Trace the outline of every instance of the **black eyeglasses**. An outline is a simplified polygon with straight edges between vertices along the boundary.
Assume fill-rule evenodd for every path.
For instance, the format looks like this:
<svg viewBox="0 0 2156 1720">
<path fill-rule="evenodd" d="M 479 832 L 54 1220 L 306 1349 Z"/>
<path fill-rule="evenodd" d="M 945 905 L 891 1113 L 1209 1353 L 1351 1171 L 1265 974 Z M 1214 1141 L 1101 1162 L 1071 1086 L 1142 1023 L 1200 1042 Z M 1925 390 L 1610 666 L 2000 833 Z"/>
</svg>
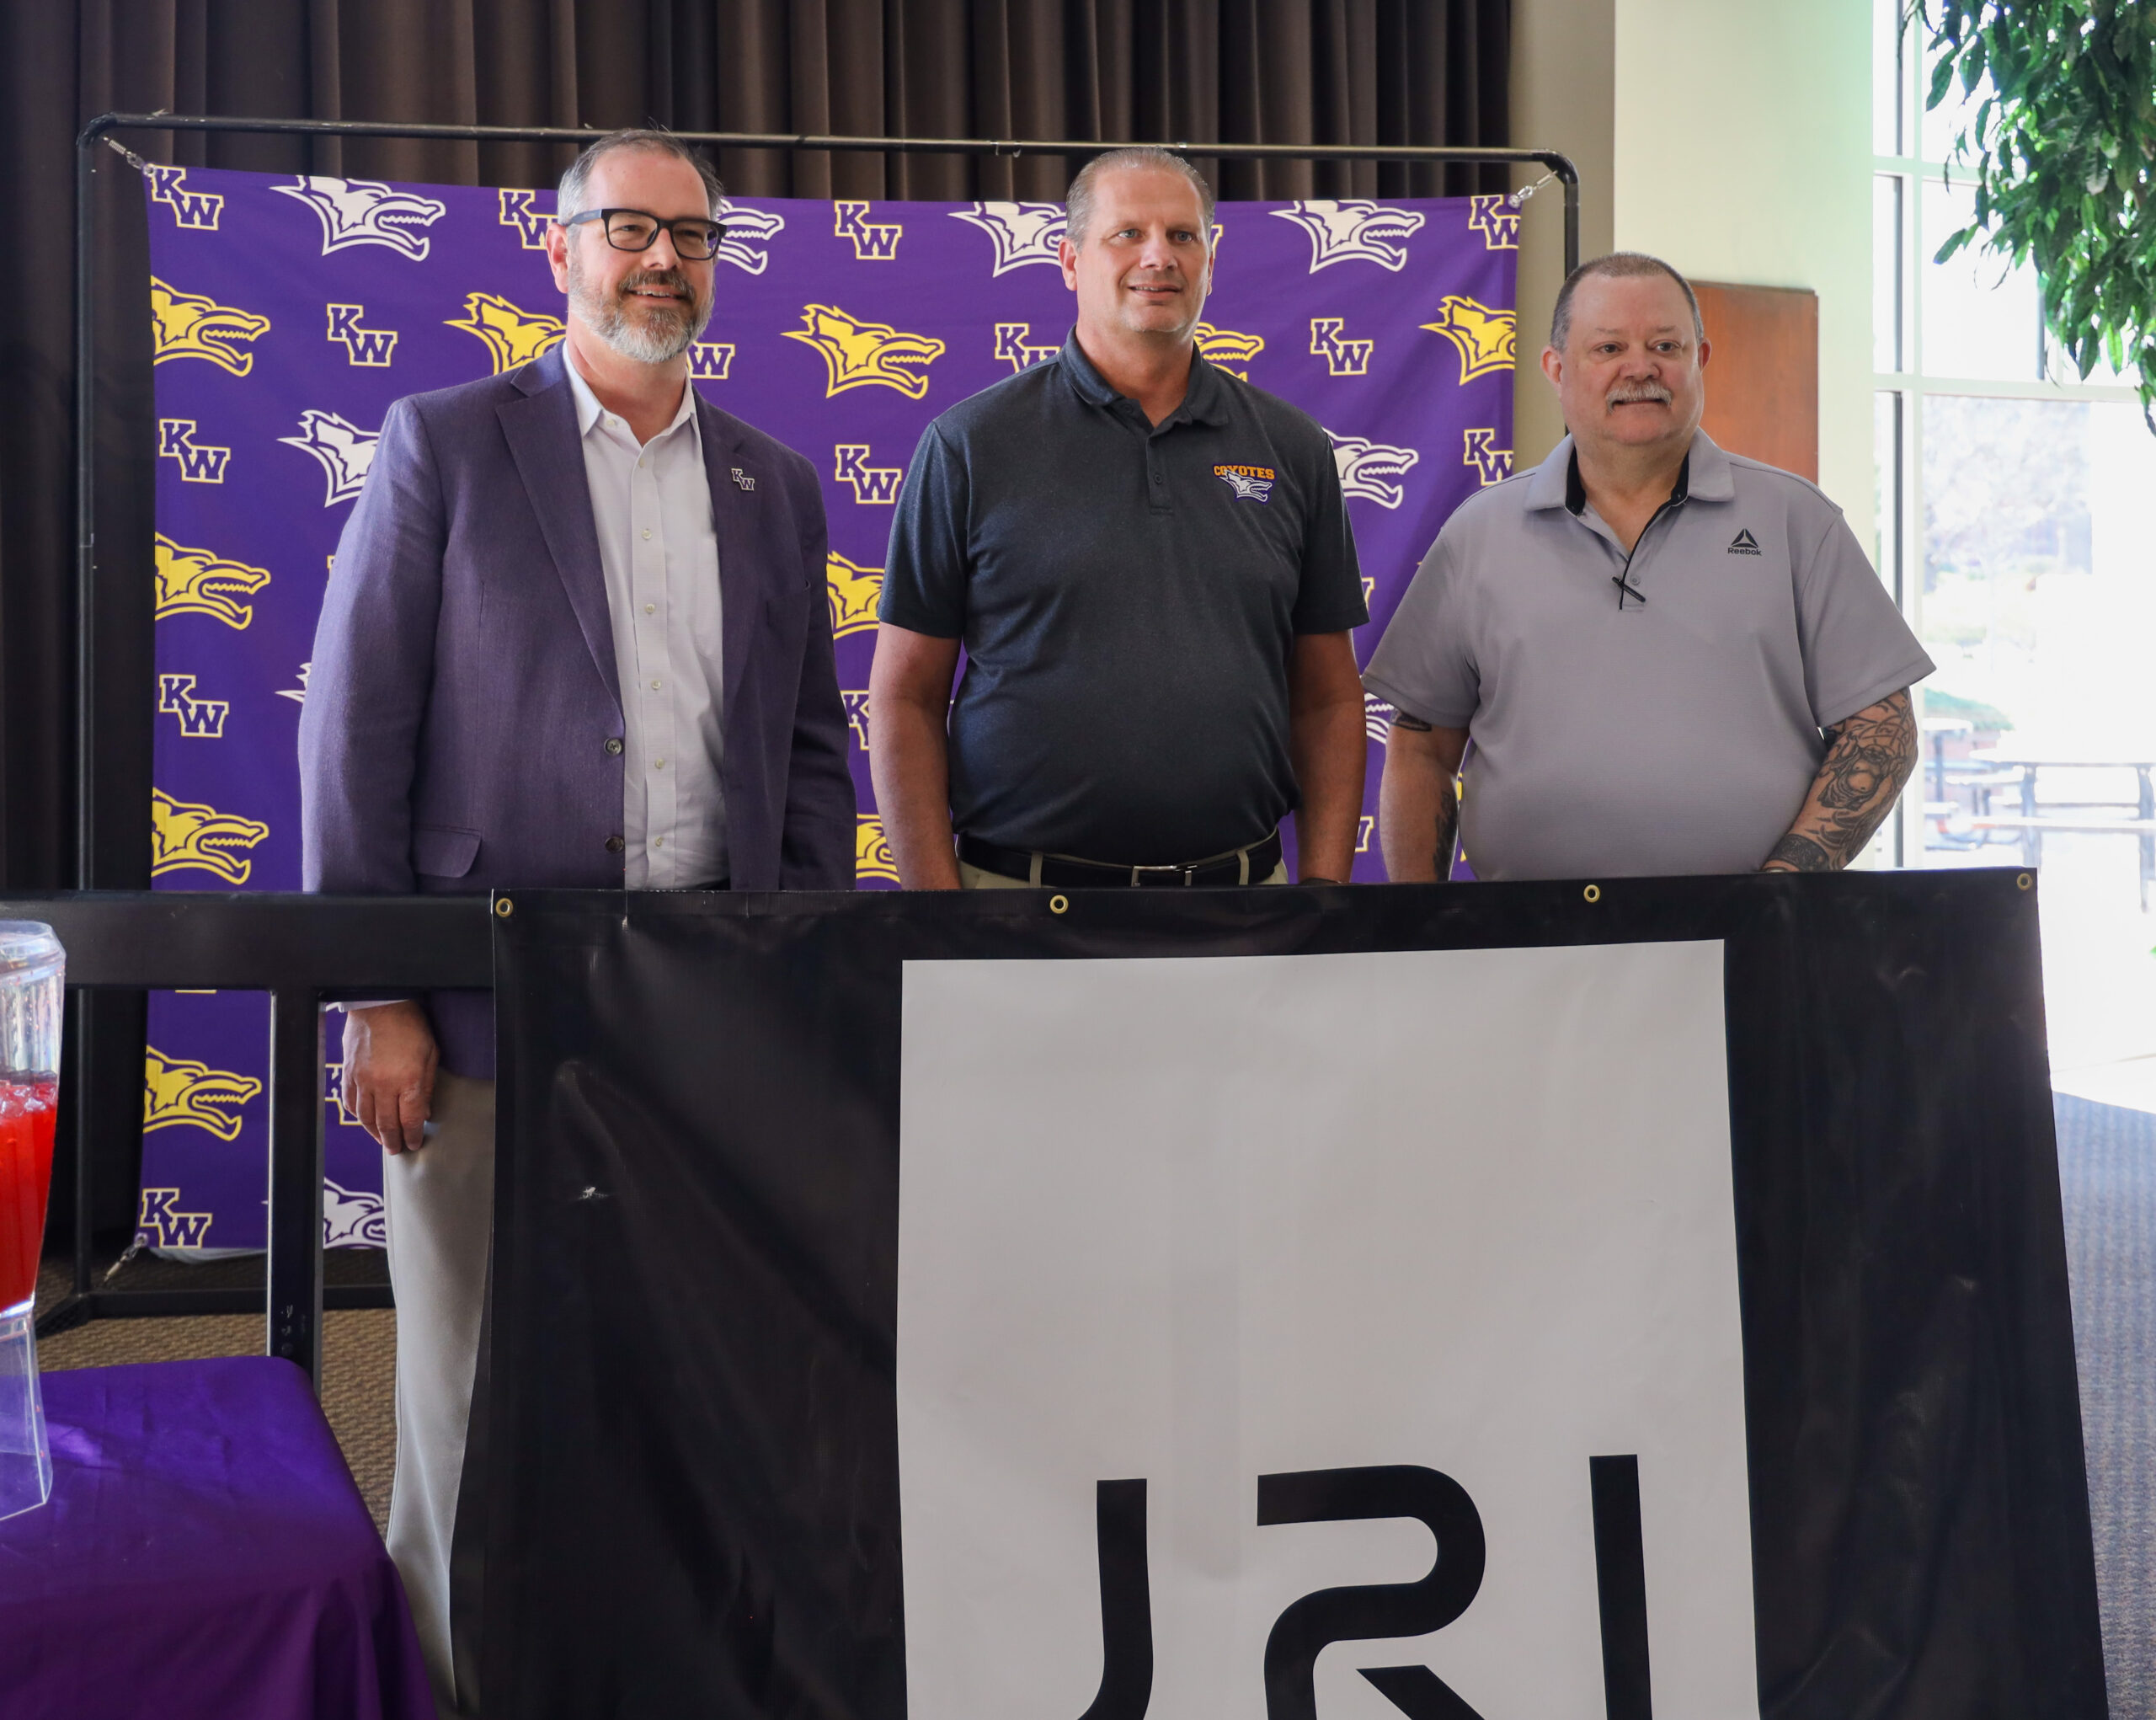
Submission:
<svg viewBox="0 0 2156 1720">
<path fill-rule="evenodd" d="M 622 252 L 642 253 L 652 247 L 662 228 L 670 233 L 676 255 L 684 260 L 703 261 L 712 259 L 726 232 L 725 226 L 715 221 L 687 218 L 665 222 L 648 212 L 629 209 L 611 208 L 586 211 L 558 223 L 566 228 L 592 221 L 600 221 L 609 246 Z"/>
</svg>

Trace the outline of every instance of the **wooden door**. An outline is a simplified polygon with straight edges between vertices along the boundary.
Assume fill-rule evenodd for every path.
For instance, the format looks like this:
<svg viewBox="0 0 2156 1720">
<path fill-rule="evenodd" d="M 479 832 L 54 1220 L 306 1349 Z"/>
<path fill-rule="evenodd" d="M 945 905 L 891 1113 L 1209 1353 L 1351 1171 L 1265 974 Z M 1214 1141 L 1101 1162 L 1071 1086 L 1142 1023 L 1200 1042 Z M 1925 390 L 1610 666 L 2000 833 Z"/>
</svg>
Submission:
<svg viewBox="0 0 2156 1720">
<path fill-rule="evenodd" d="M 1812 291 L 1694 281 L 1710 353 L 1705 376 L 1706 398 L 1702 427 L 1724 449 L 1790 471 L 1817 483 L 1818 473 L 1818 304 Z"/>
</svg>

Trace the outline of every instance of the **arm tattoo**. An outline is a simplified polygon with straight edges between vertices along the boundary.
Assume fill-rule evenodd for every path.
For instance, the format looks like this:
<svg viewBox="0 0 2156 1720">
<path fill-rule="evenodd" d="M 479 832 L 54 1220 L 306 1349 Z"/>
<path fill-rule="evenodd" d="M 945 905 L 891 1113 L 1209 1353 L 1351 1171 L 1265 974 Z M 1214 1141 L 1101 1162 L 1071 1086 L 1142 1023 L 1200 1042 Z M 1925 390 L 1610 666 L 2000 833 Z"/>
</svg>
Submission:
<svg viewBox="0 0 2156 1720">
<path fill-rule="evenodd" d="M 1892 809 L 1914 769 L 1919 756 L 1917 728 L 1909 693 L 1905 689 L 1825 731 L 1828 750 L 1812 784 L 1817 809 L 1808 802 L 1797 826 L 1779 841 L 1768 858 L 1801 871 L 1841 870 L 1862 850 Z"/>
<path fill-rule="evenodd" d="M 1391 725 L 1411 732 L 1422 733 L 1430 732 L 1434 725 L 1405 711 L 1396 711 Z"/>
</svg>

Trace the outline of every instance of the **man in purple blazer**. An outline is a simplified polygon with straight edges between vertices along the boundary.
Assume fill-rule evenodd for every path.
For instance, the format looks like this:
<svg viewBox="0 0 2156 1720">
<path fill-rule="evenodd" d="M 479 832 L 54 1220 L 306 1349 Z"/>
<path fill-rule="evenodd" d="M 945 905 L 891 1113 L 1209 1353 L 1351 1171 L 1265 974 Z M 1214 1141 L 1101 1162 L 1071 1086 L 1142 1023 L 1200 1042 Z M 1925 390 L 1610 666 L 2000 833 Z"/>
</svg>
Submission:
<svg viewBox="0 0 2156 1720">
<path fill-rule="evenodd" d="M 686 351 L 710 319 L 723 191 L 707 163 L 664 132 L 619 132 L 591 146 L 562 179 L 547 255 L 569 307 L 563 344 L 511 373 L 396 403 L 341 542 L 320 620 L 300 734 L 306 888 L 350 893 L 478 893 L 504 886 L 847 889 L 853 884 L 856 810 L 825 590 L 826 525 L 817 478 L 803 457 L 701 399 L 689 382 Z M 398 1463 L 389 1533 L 445 1714 L 478 1712 L 468 1578 L 477 1549 L 456 1504 L 478 1498 L 478 1439 L 467 1442 L 486 1286 L 494 1162 L 493 1028 L 488 994 L 453 992 L 346 1009 L 344 1103 L 385 1147 L 391 1271 L 399 1310 Z"/>
</svg>

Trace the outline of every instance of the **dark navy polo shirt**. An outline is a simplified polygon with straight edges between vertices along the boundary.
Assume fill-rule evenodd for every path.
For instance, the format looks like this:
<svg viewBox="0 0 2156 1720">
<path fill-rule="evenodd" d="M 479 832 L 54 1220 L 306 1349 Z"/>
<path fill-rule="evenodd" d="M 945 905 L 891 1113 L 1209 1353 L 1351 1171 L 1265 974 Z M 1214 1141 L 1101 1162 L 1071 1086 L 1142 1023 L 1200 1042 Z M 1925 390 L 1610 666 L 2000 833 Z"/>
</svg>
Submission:
<svg viewBox="0 0 2156 1720">
<path fill-rule="evenodd" d="M 910 631 L 963 640 L 968 659 L 950 720 L 950 795 L 957 831 L 1011 847 L 1133 865 L 1185 863 L 1262 841 L 1297 803 L 1289 753 L 1288 660 L 1295 635 L 1345 632 L 1368 620 L 1358 566 L 1330 441 L 1307 414 L 1194 356 L 1187 399 L 1159 426 L 1102 380 L 1072 334 L 1059 355 L 950 408 L 924 432 L 900 493 L 882 590 L 879 618 Z"/>
</svg>

